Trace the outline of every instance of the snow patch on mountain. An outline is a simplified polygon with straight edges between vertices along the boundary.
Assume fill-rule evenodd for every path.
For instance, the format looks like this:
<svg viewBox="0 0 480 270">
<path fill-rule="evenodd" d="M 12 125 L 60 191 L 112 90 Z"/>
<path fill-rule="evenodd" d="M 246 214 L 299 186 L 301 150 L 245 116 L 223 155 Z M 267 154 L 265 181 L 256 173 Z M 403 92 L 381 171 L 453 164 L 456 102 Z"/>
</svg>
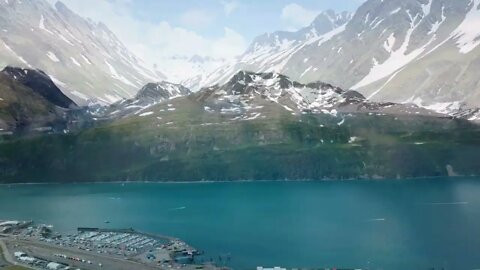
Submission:
<svg viewBox="0 0 480 270">
<path fill-rule="evenodd" d="M 414 31 L 419 26 L 423 19 L 422 17 L 417 23 L 418 16 L 412 17 L 407 9 L 407 12 L 411 19 L 410 27 L 407 31 L 405 39 L 403 43 L 398 50 L 390 52 L 390 56 L 382 63 L 377 65 L 373 65 L 368 75 L 363 78 L 363 79 L 350 88 L 357 89 L 366 86 L 390 75 L 408 64 L 414 60 L 423 53 L 428 46 L 436 39 L 433 37 L 424 45 L 414 50 L 407 54 L 407 51 L 409 47 L 411 38 Z M 376 95 L 380 89 L 368 97 L 369 99 Z"/>
<path fill-rule="evenodd" d="M 82 66 L 74 57 L 70 57 L 71 61 L 76 65 L 79 67 L 83 67 Z"/>
<path fill-rule="evenodd" d="M 391 33 L 391 34 L 384 43 L 384 47 L 385 49 L 388 53 L 392 53 L 393 52 L 393 48 L 395 44 L 396 39 L 394 33 Z"/>
<path fill-rule="evenodd" d="M 422 4 L 421 6 L 424 16 L 425 17 L 429 15 L 430 14 L 433 0 L 427 0 L 429 1 L 425 4 Z"/>
<path fill-rule="evenodd" d="M 472 5 L 471 9 L 467 14 L 464 20 L 457 28 L 453 33 L 453 36 L 458 37 L 457 44 L 461 53 L 466 54 L 470 52 L 477 47 L 480 43 L 480 0 L 472 0 L 471 5 Z"/>
<path fill-rule="evenodd" d="M 81 55 L 81 56 L 88 65 L 92 65 L 92 64 L 88 58 L 82 54 Z"/>
<path fill-rule="evenodd" d="M 395 9 L 390 12 L 389 14 L 392 15 L 399 13 L 402 9 L 403 8 L 399 7 Z"/>
<path fill-rule="evenodd" d="M 422 108 L 446 115 L 451 115 L 456 113 L 462 109 L 463 103 L 462 101 L 446 102 L 434 102 L 434 103 L 426 101 L 419 97 L 412 96 L 412 97 L 402 103 L 407 104 L 413 104 Z"/>
<path fill-rule="evenodd" d="M 137 85 L 136 85 L 127 79 L 123 76 L 119 74 L 116 70 L 109 62 L 105 60 L 105 63 L 108 67 L 110 71 L 111 75 L 111 77 L 124 83 L 125 84 L 135 87 L 137 87 Z"/>
<path fill-rule="evenodd" d="M 52 60 L 52 61 L 56 63 L 60 62 L 60 61 L 56 55 L 56 54 L 50 51 L 48 51 L 46 55 L 48 55 L 46 56 Z"/>
<path fill-rule="evenodd" d="M 42 30 L 43 30 L 52 35 L 54 35 L 54 33 L 49 30 L 45 27 L 45 19 L 43 15 L 43 13 L 40 18 L 39 24 L 39 28 Z"/>
</svg>

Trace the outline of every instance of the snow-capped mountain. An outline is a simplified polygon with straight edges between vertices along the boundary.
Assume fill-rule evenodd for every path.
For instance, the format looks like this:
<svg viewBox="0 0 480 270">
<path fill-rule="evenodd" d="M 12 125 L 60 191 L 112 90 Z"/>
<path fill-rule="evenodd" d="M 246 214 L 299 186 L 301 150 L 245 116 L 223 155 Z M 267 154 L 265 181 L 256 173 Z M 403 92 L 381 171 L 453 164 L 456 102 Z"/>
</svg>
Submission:
<svg viewBox="0 0 480 270">
<path fill-rule="evenodd" d="M 377 43 L 377 50 L 371 52 L 372 62 L 364 64 L 370 69 L 362 74 L 352 87 L 364 93 L 369 97 L 376 100 L 392 100 L 398 102 L 409 102 L 439 111 L 448 112 L 456 112 L 459 108 L 480 107 L 480 82 L 477 75 L 480 58 L 479 40 L 480 36 L 480 1 L 466 0 L 426 0 L 421 3 L 413 1 L 410 5 L 401 6 L 396 16 L 398 21 L 403 21 L 404 26 L 401 32 L 387 30 L 377 37 L 384 41 L 383 45 Z M 393 8 L 387 6 L 383 8 Z"/>
<path fill-rule="evenodd" d="M 372 102 L 356 91 L 346 91 L 342 89 L 320 81 L 304 84 L 295 81 L 286 76 L 276 73 L 257 73 L 240 71 L 231 78 L 228 82 L 221 86 L 214 86 L 202 89 L 193 95 L 197 101 L 201 101 L 206 112 L 218 112 L 223 114 L 236 116 L 236 119 L 245 120 L 254 119 L 258 117 L 267 117 L 274 106 L 295 115 L 309 112 L 316 113 L 329 114 L 335 116 L 339 113 L 381 113 L 402 115 L 418 115 L 441 116 L 437 114 L 414 105 L 407 105 L 391 103 Z"/>
<path fill-rule="evenodd" d="M 341 30 L 350 19 L 352 15 L 346 12 L 338 14 L 332 11 L 326 11 L 318 15 L 311 25 L 302 29 L 297 32 L 279 31 L 277 32 L 264 34 L 256 38 L 244 54 L 239 57 L 235 62 L 226 64 L 213 72 L 196 81 L 199 86 L 208 86 L 216 84 L 222 84 L 229 80 L 233 75 L 242 70 L 248 70 L 256 72 L 273 72 L 282 73 L 291 56 L 294 55 L 304 47 L 308 45 L 316 42 L 320 43 L 327 40 L 337 32 Z"/>
<path fill-rule="evenodd" d="M 170 81 L 179 83 L 190 89 L 194 91 L 198 90 L 199 82 L 204 80 L 206 74 L 208 74 L 227 63 L 225 59 L 219 58 L 215 58 L 207 56 L 194 55 L 190 57 L 182 56 L 175 56 L 161 59 L 164 66 L 168 66 L 168 71 L 166 71 L 166 75 Z"/>
<path fill-rule="evenodd" d="M 146 68 L 142 61 L 132 54 L 112 32 L 103 24 L 84 19 L 67 8 L 63 3 L 59 2 L 53 7 L 44 0 L 25 1 L 17 0 L 0 1 L 0 66 L 13 65 L 44 70 L 63 91 L 68 96 L 80 104 L 85 104 L 91 99 L 99 100 L 103 103 L 112 103 L 121 99 L 133 97 L 138 90 L 148 82 L 161 80 L 165 78 L 163 74 L 157 71 Z"/>
<path fill-rule="evenodd" d="M 102 116 L 109 118 L 116 118 L 135 115 L 148 115 L 148 108 L 149 108 L 155 105 L 172 99 L 191 94 L 190 90 L 182 85 L 170 83 L 170 82 L 163 81 L 156 83 L 149 83 L 142 88 L 136 95 L 134 98 L 123 100 L 115 103 L 107 107 L 101 112 Z"/>
<path fill-rule="evenodd" d="M 480 81 L 478 77 L 480 58 L 480 0 L 368 0 L 351 16 L 340 16 L 338 20 L 331 20 L 337 16 L 329 16 L 327 27 L 310 35 L 306 29 L 287 35 L 306 37 L 302 39 L 273 34 L 261 36 L 255 40 L 248 50 L 236 63 L 220 68 L 201 83 L 206 86 L 225 82 L 233 74 L 239 70 L 264 71 L 273 71 L 288 75 L 292 79 L 305 83 L 320 80 L 328 82 L 346 89 L 355 89 L 370 99 L 377 101 L 386 101 L 400 103 L 411 103 L 444 113 L 454 113 L 465 108 L 480 106 Z"/>
</svg>

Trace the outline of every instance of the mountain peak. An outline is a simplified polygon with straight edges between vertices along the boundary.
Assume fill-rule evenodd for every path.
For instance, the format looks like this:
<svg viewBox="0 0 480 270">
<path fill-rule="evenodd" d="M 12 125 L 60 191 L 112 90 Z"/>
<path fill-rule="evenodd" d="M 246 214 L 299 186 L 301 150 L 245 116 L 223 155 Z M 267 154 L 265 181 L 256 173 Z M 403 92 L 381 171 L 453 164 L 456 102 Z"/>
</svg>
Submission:
<svg viewBox="0 0 480 270">
<path fill-rule="evenodd" d="M 64 12 L 73 13 L 62 1 L 57 1 L 54 5 L 54 6 L 57 10 L 58 11 L 62 13 Z"/>
<path fill-rule="evenodd" d="M 352 17 L 352 14 L 346 11 L 337 14 L 334 10 L 329 9 L 329 10 L 321 12 L 314 20 L 309 26 L 299 31 L 311 30 L 309 31 L 315 30 L 318 34 L 322 34 L 347 23 Z"/>
<path fill-rule="evenodd" d="M 351 13 L 347 12 L 336 13 L 334 10 L 327 10 L 319 14 L 310 25 L 297 31 L 278 31 L 271 33 L 266 33 L 256 37 L 251 45 L 246 51 L 245 55 L 258 51 L 265 51 L 274 48 L 277 50 L 281 50 L 290 45 L 294 45 L 300 42 L 304 42 L 309 39 L 319 36 L 347 23 L 352 17 Z"/>
<path fill-rule="evenodd" d="M 161 100 L 169 99 L 190 94 L 192 92 L 187 88 L 179 84 L 176 84 L 165 81 L 162 81 L 157 83 L 149 83 L 144 86 L 137 94 L 135 98 L 147 101 L 157 102 Z"/>
</svg>

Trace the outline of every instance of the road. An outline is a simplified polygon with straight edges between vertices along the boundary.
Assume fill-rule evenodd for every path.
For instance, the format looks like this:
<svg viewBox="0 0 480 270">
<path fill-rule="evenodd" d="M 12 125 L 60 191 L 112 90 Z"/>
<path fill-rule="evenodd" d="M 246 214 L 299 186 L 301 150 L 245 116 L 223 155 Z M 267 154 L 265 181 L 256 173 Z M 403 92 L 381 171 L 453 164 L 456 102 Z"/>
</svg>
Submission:
<svg viewBox="0 0 480 270">
<path fill-rule="evenodd" d="M 0 249 L 2 252 L 2 254 L 0 254 L 0 262 L 1 264 L 1 259 L 4 259 L 8 264 L 12 265 L 16 265 L 24 267 L 28 269 L 37 270 L 41 270 L 43 269 L 33 268 L 30 266 L 22 264 L 16 261 L 12 256 L 4 241 L 4 239 L 0 238 Z"/>
<path fill-rule="evenodd" d="M 127 260 L 98 254 L 66 247 L 60 247 L 55 245 L 37 241 L 15 240 L 9 240 L 7 244 L 17 244 L 19 249 L 34 257 L 40 258 L 49 261 L 53 261 L 70 265 L 73 265 L 82 269 L 95 270 L 111 269 L 126 270 L 134 269 L 151 270 L 157 270 L 162 268 L 154 266 L 150 266 Z M 92 262 L 92 264 L 77 262 L 53 256 L 56 253 L 64 254 L 71 257 L 79 257 Z M 99 265 L 100 262 L 102 266 Z"/>
<path fill-rule="evenodd" d="M 60 263 L 89 270 L 109 270 L 113 269 L 118 270 L 129 270 L 133 269 L 140 270 L 157 270 L 172 269 L 193 270 L 198 268 L 193 265 L 184 265 L 183 267 L 175 266 L 174 267 L 168 266 L 159 266 L 152 264 L 145 264 L 121 258 L 117 258 L 101 254 L 80 250 L 68 247 L 63 247 L 39 241 L 31 240 L 26 240 L 7 238 L 0 239 L 0 244 L 4 252 L 6 258 L 9 263 L 24 266 L 31 269 L 38 270 L 44 270 L 21 264 L 15 261 L 10 252 L 13 250 L 25 252 L 30 256 L 42 259 L 47 261 L 51 261 Z M 81 258 L 87 261 L 91 261 L 91 264 L 74 261 L 55 256 L 56 253 L 63 254 L 70 257 Z M 209 270 L 219 269 L 210 265 L 205 265 L 202 269 Z"/>
</svg>

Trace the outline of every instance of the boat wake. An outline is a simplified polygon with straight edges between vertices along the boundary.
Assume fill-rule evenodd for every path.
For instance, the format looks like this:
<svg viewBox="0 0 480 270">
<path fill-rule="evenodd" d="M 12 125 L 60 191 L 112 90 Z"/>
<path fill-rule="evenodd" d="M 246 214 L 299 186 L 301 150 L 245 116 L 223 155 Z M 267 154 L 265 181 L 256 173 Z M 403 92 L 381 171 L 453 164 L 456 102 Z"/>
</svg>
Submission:
<svg viewBox="0 0 480 270">
<path fill-rule="evenodd" d="M 368 219 L 369 222 L 383 222 L 387 220 L 384 218 L 374 218 L 372 219 Z"/>
<path fill-rule="evenodd" d="M 187 208 L 184 206 L 182 207 L 180 207 L 169 209 L 171 211 L 177 211 L 184 210 Z"/>
<path fill-rule="evenodd" d="M 425 203 L 425 205 L 441 206 L 444 205 L 467 205 L 470 203 L 468 202 L 438 202 L 434 203 Z"/>
</svg>

